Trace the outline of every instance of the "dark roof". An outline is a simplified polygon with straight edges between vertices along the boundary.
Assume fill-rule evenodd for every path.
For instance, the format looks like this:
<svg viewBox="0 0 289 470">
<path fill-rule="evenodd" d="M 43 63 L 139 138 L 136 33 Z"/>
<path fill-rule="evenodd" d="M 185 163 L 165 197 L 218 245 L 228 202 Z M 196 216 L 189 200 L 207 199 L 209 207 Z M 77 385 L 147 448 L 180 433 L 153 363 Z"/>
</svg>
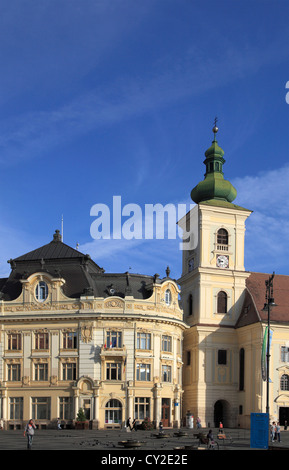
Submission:
<svg viewBox="0 0 289 470">
<path fill-rule="evenodd" d="M 53 236 L 53 240 L 49 243 L 41 247 L 19 257 L 14 259 L 13 262 L 25 261 L 29 261 L 45 259 L 54 259 L 77 258 L 81 258 L 85 255 L 67 245 L 62 242 L 62 238 L 59 231 L 57 229 Z"/>
<path fill-rule="evenodd" d="M 265 281 L 267 281 L 271 275 L 264 273 L 258 273 L 252 272 L 246 281 L 246 289 L 245 298 L 241 314 L 237 323 L 236 327 L 240 327 L 260 321 L 268 322 L 267 321 L 268 316 L 267 311 L 263 311 L 264 305 L 266 301 L 266 288 Z M 275 275 L 273 282 L 273 295 L 276 306 L 270 309 L 270 320 L 273 322 L 289 322 L 289 276 L 283 275 Z"/>
<path fill-rule="evenodd" d="M 0 279 L 0 294 L 3 299 L 8 301 L 15 299 L 21 294 L 22 286 L 21 279 L 27 278 L 34 273 L 39 272 L 48 273 L 54 277 L 60 277 L 64 279 L 63 292 L 68 297 L 77 298 L 85 294 L 97 297 L 107 297 L 113 295 L 123 297 L 127 295 L 131 295 L 135 298 L 143 299 L 148 298 L 152 295 L 152 285 L 155 278 L 151 276 L 127 273 L 106 273 L 89 256 L 78 251 L 63 243 L 59 231 L 56 231 L 51 242 L 45 245 L 19 257 L 9 261 L 11 266 L 11 272 L 9 278 Z"/>
</svg>

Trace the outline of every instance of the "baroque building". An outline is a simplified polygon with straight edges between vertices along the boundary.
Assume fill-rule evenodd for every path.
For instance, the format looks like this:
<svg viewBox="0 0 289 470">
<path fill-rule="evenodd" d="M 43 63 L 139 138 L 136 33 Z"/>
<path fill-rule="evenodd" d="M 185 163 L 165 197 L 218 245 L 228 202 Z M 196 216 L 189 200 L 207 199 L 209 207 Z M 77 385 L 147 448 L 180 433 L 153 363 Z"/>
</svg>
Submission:
<svg viewBox="0 0 289 470">
<path fill-rule="evenodd" d="M 271 317 L 271 344 L 270 348 L 269 389 L 267 394 L 266 371 L 266 355 L 264 339 L 268 320 L 268 310 L 264 309 L 266 286 L 270 274 L 249 272 L 244 269 L 245 223 L 252 211 L 234 204 L 237 192 L 230 182 L 225 180 L 223 175 L 224 151 L 220 148 L 216 139 L 218 129 L 215 125 L 213 142 L 206 152 L 204 162 L 206 169 L 204 180 L 195 186 L 191 192 L 191 198 L 196 204 L 185 217 L 178 222 L 185 233 L 182 260 L 182 275 L 179 280 L 185 322 L 190 326 L 184 330 L 183 369 L 183 412 L 200 418 L 205 425 L 218 427 L 221 420 L 226 427 L 237 427 L 250 428 L 250 413 L 265 412 L 268 399 L 270 419 L 283 423 L 289 419 L 289 276 L 275 275 L 274 280 L 274 298 L 277 306 L 272 308 Z"/>
<path fill-rule="evenodd" d="M 148 276 L 128 273 L 120 274 L 107 274 L 89 257 L 63 243 L 59 231 L 56 231 L 51 242 L 31 252 L 10 261 L 11 272 L 9 277 L 0 280 L 1 297 L 0 304 L 0 385 L 1 417 L 6 429 L 20 428 L 31 416 L 40 428 L 55 426 L 59 417 L 65 427 L 74 427 L 79 409 L 83 409 L 92 428 L 113 428 L 123 426 L 128 417 L 142 421 L 145 417 L 156 423 L 163 421 L 164 426 L 179 426 L 181 418 L 182 337 L 185 325 L 179 303 L 179 289 L 167 268 L 166 277 L 160 279 L 160 275 Z"/>
</svg>

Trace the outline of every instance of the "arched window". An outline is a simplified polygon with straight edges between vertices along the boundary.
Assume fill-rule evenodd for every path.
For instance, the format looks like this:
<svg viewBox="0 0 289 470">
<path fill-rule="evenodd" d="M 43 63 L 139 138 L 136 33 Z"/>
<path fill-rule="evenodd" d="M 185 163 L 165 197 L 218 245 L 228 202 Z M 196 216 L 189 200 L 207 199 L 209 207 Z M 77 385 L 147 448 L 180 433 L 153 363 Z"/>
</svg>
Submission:
<svg viewBox="0 0 289 470">
<path fill-rule="evenodd" d="M 217 299 L 217 313 L 227 313 L 227 296 L 226 292 L 222 291 L 221 290 L 218 294 Z"/>
<path fill-rule="evenodd" d="M 220 250 L 224 251 L 228 251 L 228 248 L 229 238 L 227 230 L 222 228 L 223 229 L 219 229 L 217 233 L 217 249 Z"/>
<path fill-rule="evenodd" d="M 120 424 L 122 421 L 122 405 L 120 401 L 116 399 L 112 399 L 107 402 L 105 409 L 105 423 L 108 424 Z"/>
<path fill-rule="evenodd" d="M 47 299 L 48 295 L 48 288 L 47 284 L 43 281 L 40 281 L 37 285 L 35 291 L 35 295 L 38 302 L 43 302 Z"/>
<path fill-rule="evenodd" d="M 280 385 L 281 390 L 286 391 L 288 391 L 289 389 L 289 376 L 286 374 L 284 374 L 281 376 Z"/>
<path fill-rule="evenodd" d="M 165 293 L 165 301 L 166 305 L 170 305 L 171 303 L 172 298 L 171 293 L 171 292 L 168 288 Z"/>
</svg>

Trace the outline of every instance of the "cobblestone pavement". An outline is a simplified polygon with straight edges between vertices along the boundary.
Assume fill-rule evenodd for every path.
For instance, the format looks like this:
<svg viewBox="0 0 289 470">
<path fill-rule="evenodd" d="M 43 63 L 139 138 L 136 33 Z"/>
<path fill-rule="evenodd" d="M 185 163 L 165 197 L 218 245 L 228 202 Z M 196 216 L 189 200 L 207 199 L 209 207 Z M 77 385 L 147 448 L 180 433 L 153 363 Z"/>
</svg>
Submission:
<svg viewBox="0 0 289 470">
<path fill-rule="evenodd" d="M 177 436 L 178 430 L 175 429 L 164 430 L 164 437 L 160 438 L 159 431 L 140 431 L 128 433 L 124 430 L 63 430 L 59 431 L 55 430 L 36 430 L 33 442 L 32 450 L 52 451 L 62 450 L 66 451 L 71 450 L 77 451 L 86 450 L 98 451 L 96 455 L 111 456 L 118 454 L 126 455 L 147 454 L 156 454 L 168 452 L 173 455 L 182 454 L 196 454 L 193 450 L 208 450 L 206 445 L 200 445 L 195 435 L 199 432 L 195 429 L 182 429 L 183 435 Z M 218 441 L 218 446 L 215 450 L 255 450 L 250 448 L 250 431 L 239 429 L 225 430 L 226 437 L 231 438 L 224 441 Z M 0 431 L 0 450 L 25 451 L 27 444 L 27 439 L 23 435 L 23 430 L 13 430 L 8 431 Z M 283 431 L 281 434 L 281 443 L 270 443 L 270 449 L 284 449 L 289 450 L 289 431 Z M 138 441 L 138 447 L 125 448 L 123 442 Z M 209 431 L 203 428 L 201 431 L 205 434 Z M 217 435 L 217 430 L 213 430 L 215 438 Z"/>
</svg>

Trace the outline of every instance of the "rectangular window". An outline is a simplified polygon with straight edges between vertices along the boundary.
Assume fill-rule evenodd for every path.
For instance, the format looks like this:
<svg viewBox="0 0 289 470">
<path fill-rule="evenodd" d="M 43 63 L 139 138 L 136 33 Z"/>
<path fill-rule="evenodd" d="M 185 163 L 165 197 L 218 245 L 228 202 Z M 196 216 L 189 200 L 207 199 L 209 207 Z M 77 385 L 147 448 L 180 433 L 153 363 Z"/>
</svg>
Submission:
<svg viewBox="0 0 289 470">
<path fill-rule="evenodd" d="M 121 363 L 106 363 L 106 380 L 121 380 Z"/>
<path fill-rule="evenodd" d="M 142 381 L 149 381 L 151 380 L 150 377 L 151 376 L 150 371 L 151 369 L 150 364 L 137 364 L 137 370 L 136 368 L 137 375 L 136 373 L 137 379 L 137 380 Z"/>
<path fill-rule="evenodd" d="M 36 381 L 47 381 L 48 379 L 48 363 L 36 363 L 34 364 L 34 368 L 35 376 L 34 374 L 35 380 Z"/>
<path fill-rule="evenodd" d="M 137 333 L 137 349 L 147 350 L 151 350 L 151 334 L 149 333 Z"/>
<path fill-rule="evenodd" d="M 8 381 L 20 381 L 21 379 L 21 365 L 16 363 L 17 364 L 8 364 L 7 366 L 8 378 L 7 376 Z"/>
<path fill-rule="evenodd" d="M 59 418 L 62 419 L 66 420 L 73 419 L 73 405 L 72 398 L 70 397 L 59 397 Z"/>
<path fill-rule="evenodd" d="M 50 398 L 48 397 L 33 397 L 31 398 L 32 402 L 32 419 L 39 419 L 37 420 L 43 419 L 47 420 L 50 419 Z"/>
<path fill-rule="evenodd" d="M 171 382 L 171 366 L 165 365 L 163 365 L 162 368 L 162 381 L 165 382 Z"/>
<path fill-rule="evenodd" d="M 108 331 L 106 336 L 106 340 L 105 347 L 108 348 L 121 348 L 122 346 L 122 336 L 121 332 L 117 331 Z"/>
<path fill-rule="evenodd" d="M 35 349 L 38 350 L 42 350 L 49 349 L 49 334 L 45 332 L 46 333 L 36 333 L 35 336 Z"/>
<path fill-rule="evenodd" d="M 150 417 L 150 398 L 144 397 L 136 397 L 135 400 L 135 412 L 134 417 L 139 420 L 143 420 Z"/>
<path fill-rule="evenodd" d="M 281 346 L 281 362 L 289 362 L 289 348 L 285 346 Z"/>
<path fill-rule="evenodd" d="M 21 334 L 15 333 L 10 333 L 12 334 L 8 334 L 8 350 L 21 350 Z"/>
<path fill-rule="evenodd" d="M 10 397 L 9 400 L 9 419 L 12 420 L 18 420 L 23 419 L 23 397 Z"/>
<path fill-rule="evenodd" d="M 63 332 L 63 349 L 77 349 L 77 332 Z"/>
<path fill-rule="evenodd" d="M 227 363 L 227 351 L 225 350 L 218 350 L 218 364 L 221 365 L 226 365 Z"/>
<path fill-rule="evenodd" d="M 172 350 L 172 338 L 169 336 L 165 335 L 163 336 L 162 337 L 162 351 L 171 352 Z"/>
<path fill-rule="evenodd" d="M 76 380 L 76 364 L 75 362 L 71 363 L 70 362 L 66 363 L 66 362 L 62 364 L 62 380 Z"/>
</svg>

